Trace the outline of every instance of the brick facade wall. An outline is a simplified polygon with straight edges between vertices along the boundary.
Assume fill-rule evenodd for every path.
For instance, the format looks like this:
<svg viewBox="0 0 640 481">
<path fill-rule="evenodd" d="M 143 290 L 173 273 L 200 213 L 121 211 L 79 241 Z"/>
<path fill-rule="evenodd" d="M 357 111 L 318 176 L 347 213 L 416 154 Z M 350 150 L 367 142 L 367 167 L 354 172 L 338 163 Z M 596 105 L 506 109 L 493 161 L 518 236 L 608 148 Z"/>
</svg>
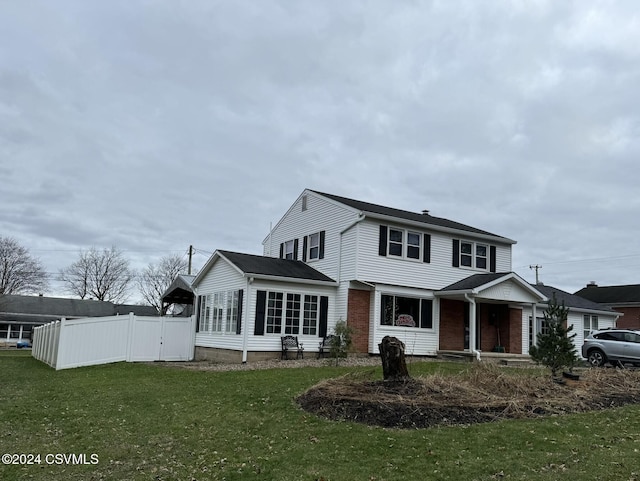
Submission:
<svg viewBox="0 0 640 481">
<path fill-rule="evenodd" d="M 482 351 L 492 351 L 499 344 L 505 348 L 506 353 L 522 353 L 521 341 L 522 331 L 521 311 L 517 309 L 509 309 L 507 305 L 491 304 L 485 304 L 479 303 L 477 310 L 477 316 L 480 333 L 480 344 L 478 348 Z M 468 317 L 468 304 L 462 301 L 442 299 L 440 305 L 440 350 L 464 351 L 465 321 Z"/>
<path fill-rule="evenodd" d="M 446 299 L 440 300 L 440 331 L 439 348 L 442 350 L 449 350 L 460 351 L 464 350 L 464 328 L 465 310 L 467 306 L 464 302 Z"/>
<path fill-rule="evenodd" d="M 617 323 L 617 328 L 636 329 L 640 329 L 640 307 L 614 307 L 615 310 L 624 314 L 623 316 L 618 318 Z"/>
<path fill-rule="evenodd" d="M 356 353 L 368 353 L 370 321 L 370 309 L 371 295 L 370 291 L 363 290 L 349 289 L 348 295 L 347 318 L 348 325 L 353 329 L 352 348 Z"/>
</svg>

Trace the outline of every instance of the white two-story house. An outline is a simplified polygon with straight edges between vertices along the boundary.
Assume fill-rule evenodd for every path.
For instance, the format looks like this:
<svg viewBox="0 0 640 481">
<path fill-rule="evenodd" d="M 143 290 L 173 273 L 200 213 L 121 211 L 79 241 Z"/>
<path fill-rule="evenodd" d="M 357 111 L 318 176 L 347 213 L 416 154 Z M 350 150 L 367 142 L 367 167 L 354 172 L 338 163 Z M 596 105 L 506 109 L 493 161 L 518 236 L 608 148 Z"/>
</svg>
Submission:
<svg viewBox="0 0 640 481">
<path fill-rule="evenodd" d="M 360 353 L 378 354 L 378 344 L 385 335 L 395 336 L 405 343 L 407 353 L 413 355 L 435 355 L 440 351 L 465 351 L 472 353 L 495 350 L 526 355 L 530 344 L 530 320 L 541 316 L 540 305 L 549 299 L 511 270 L 513 240 L 443 218 L 391 208 L 306 189 L 263 240 L 263 256 L 258 256 L 220 250 L 215 252 L 193 282 L 197 312 L 196 357 L 242 361 L 278 357 L 281 348 L 280 337 L 287 334 L 297 335 L 307 355 L 318 350 L 319 339 L 331 332 L 337 320 L 345 320 L 354 331 L 354 350 Z"/>
</svg>

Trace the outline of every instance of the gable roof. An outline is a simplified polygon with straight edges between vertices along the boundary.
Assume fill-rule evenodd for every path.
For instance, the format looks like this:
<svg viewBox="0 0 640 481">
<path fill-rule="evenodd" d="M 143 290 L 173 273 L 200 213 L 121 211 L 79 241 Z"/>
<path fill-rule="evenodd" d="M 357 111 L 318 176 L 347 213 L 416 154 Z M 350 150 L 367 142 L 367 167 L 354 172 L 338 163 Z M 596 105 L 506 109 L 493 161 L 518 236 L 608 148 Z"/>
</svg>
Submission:
<svg viewBox="0 0 640 481">
<path fill-rule="evenodd" d="M 363 212 L 367 215 L 375 217 L 377 216 L 390 217 L 405 221 L 409 221 L 424 224 L 439 230 L 452 231 L 460 231 L 485 237 L 490 237 L 505 243 L 512 244 L 517 243 L 514 240 L 463 224 L 446 219 L 432 216 L 427 213 L 418 213 L 361 201 L 309 189 L 309 191 L 333 200 Z"/>
<path fill-rule="evenodd" d="M 584 298 L 574 294 L 569 293 L 554 287 L 538 284 L 533 286 L 550 299 L 555 295 L 558 303 L 562 304 L 564 302 L 565 307 L 579 309 L 601 311 L 605 311 L 615 313 L 615 311 L 608 307 Z"/>
<path fill-rule="evenodd" d="M 597 303 L 614 305 L 635 304 L 640 304 L 640 284 L 628 285 L 606 286 L 589 285 L 581 289 L 574 294 Z"/>
<path fill-rule="evenodd" d="M 165 291 L 162 296 L 162 302 L 180 304 L 192 304 L 194 295 L 192 285 L 195 276 L 191 275 L 179 274 Z"/>
<path fill-rule="evenodd" d="M 248 254 L 222 250 L 216 250 L 207 263 L 193 281 L 192 285 L 197 286 L 202 279 L 218 259 L 222 258 L 233 266 L 241 273 L 246 276 L 257 278 L 277 280 L 287 280 L 287 279 L 318 284 L 325 284 L 338 285 L 333 279 L 318 271 L 304 262 L 297 260 L 283 259 L 258 255 Z"/>
<path fill-rule="evenodd" d="M 156 309 L 151 306 L 116 304 L 104 301 L 61 298 L 38 296 L 5 295 L 0 297 L 0 319 L 7 321 L 18 321 L 43 323 L 63 318 L 103 317 L 132 312 L 137 315 L 148 316 L 158 316 Z"/>
<path fill-rule="evenodd" d="M 444 297 L 450 296 L 471 295 L 485 295 L 492 288 L 499 285 L 505 286 L 513 283 L 520 287 L 525 296 L 532 302 L 542 302 L 546 299 L 545 294 L 540 291 L 513 272 L 504 272 L 500 273 L 483 273 L 475 274 L 449 285 L 438 291 L 436 295 Z M 496 297 L 496 299 L 507 300 L 515 300 L 511 293 L 511 289 L 507 289 L 508 292 L 503 292 L 500 297 Z M 494 292 L 491 296 L 497 295 Z"/>
</svg>

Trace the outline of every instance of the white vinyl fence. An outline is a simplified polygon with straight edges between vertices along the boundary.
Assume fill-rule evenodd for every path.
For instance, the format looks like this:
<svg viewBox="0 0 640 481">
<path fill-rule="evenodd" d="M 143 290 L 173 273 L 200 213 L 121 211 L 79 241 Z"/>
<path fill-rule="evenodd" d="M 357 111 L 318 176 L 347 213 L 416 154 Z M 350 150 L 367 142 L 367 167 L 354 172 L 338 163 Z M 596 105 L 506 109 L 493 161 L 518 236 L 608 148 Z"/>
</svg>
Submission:
<svg viewBox="0 0 640 481">
<path fill-rule="evenodd" d="M 131 313 L 128 315 L 67 320 L 63 319 L 35 328 L 33 332 L 32 356 L 58 370 L 62 369 L 124 361 L 132 362 L 141 361 L 188 361 L 193 359 L 195 346 L 195 317 L 148 317 L 136 316 Z"/>
</svg>

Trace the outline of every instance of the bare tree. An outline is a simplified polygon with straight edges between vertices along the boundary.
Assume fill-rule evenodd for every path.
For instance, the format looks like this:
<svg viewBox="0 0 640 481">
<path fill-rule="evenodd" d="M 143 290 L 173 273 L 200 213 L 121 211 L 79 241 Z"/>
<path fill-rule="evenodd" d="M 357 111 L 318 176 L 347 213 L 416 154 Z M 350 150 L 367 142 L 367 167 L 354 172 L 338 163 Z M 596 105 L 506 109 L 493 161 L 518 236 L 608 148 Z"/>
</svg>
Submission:
<svg viewBox="0 0 640 481">
<path fill-rule="evenodd" d="M 60 278 L 64 283 L 68 292 L 83 299 L 90 297 L 98 300 L 119 303 L 123 302 L 128 296 L 128 289 L 135 273 L 129 267 L 129 262 L 124 256 L 122 252 L 115 247 L 99 251 L 94 247 L 88 250 L 80 252 L 78 260 L 66 268 L 60 271 Z"/>
<path fill-rule="evenodd" d="M 15 239 L 7 237 L 0 237 L 0 295 L 22 294 L 31 293 L 41 293 L 48 288 L 47 275 L 40 261 L 36 258 L 32 257 L 27 249 L 19 245 Z"/>
<path fill-rule="evenodd" d="M 164 315 L 166 314 L 169 306 L 163 306 L 161 298 L 162 295 L 178 275 L 187 271 L 187 260 L 181 255 L 177 255 L 163 257 L 157 264 L 150 263 L 137 280 L 139 291 L 146 303 L 153 306 Z"/>
</svg>

